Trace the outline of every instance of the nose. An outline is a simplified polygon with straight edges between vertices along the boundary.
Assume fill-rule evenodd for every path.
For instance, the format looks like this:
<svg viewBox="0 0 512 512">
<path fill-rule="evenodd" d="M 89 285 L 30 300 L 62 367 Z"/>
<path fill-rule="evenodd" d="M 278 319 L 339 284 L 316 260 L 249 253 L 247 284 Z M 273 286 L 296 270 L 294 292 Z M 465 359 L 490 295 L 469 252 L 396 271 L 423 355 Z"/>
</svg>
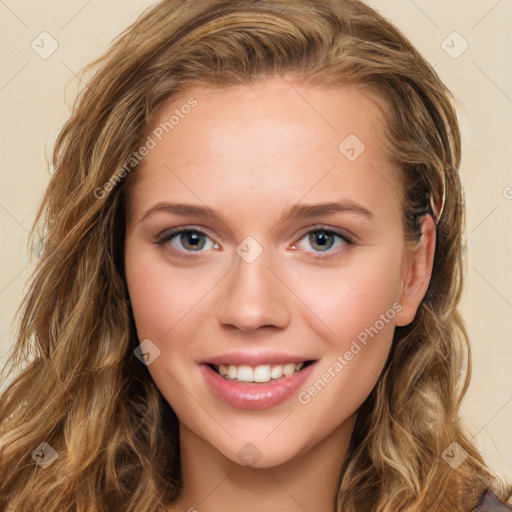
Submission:
<svg viewBox="0 0 512 512">
<path fill-rule="evenodd" d="M 241 257 L 236 256 L 233 268 L 225 278 L 218 309 L 218 321 L 224 326 L 232 326 L 244 332 L 251 332 L 263 327 L 285 328 L 289 324 L 291 316 L 289 306 L 290 292 L 279 278 L 279 272 L 269 266 L 269 262 L 264 251 L 256 260 L 249 263 Z"/>
</svg>

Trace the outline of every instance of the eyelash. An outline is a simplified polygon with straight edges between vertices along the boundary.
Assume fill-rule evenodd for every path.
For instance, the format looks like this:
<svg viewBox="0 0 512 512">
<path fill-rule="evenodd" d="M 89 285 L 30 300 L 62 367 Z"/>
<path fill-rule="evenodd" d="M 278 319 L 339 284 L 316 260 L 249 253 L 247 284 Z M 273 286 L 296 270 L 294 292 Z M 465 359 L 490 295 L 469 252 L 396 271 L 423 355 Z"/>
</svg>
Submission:
<svg viewBox="0 0 512 512">
<path fill-rule="evenodd" d="M 161 233 L 155 238 L 154 243 L 159 246 L 162 246 L 173 239 L 177 235 L 188 232 L 194 232 L 212 239 L 208 234 L 197 228 L 192 226 L 179 226 L 181 227 L 172 228 Z M 317 225 L 302 233 L 297 242 L 299 242 L 308 235 L 317 232 L 323 232 L 329 235 L 335 235 L 342 239 L 345 245 L 352 246 L 358 245 L 353 238 L 343 232 L 338 231 L 323 225 Z M 345 250 L 342 249 L 333 254 L 328 254 L 329 250 L 327 252 L 326 250 L 327 256 L 321 256 L 322 252 L 311 253 L 307 252 L 309 258 L 316 260 L 327 260 L 336 259 L 344 255 Z M 180 252 L 185 252 L 188 254 L 199 254 L 204 251 L 177 251 Z M 182 256 L 185 257 L 197 257 L 195 256 Z"/>
</svg>

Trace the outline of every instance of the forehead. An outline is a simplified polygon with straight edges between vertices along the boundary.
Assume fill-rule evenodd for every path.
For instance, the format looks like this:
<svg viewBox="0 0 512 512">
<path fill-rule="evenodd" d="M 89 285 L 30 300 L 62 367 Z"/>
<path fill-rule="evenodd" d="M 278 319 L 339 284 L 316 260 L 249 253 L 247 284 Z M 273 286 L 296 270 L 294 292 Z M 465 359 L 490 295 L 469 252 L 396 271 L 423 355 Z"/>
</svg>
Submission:
<svg viewBox="0 0 512 512">
<path fill-rule="evenodd" d="M 267 134 L 268 143 L 276 133 L 281 137 L 276 142 L 286 143 L 288 133 L 293 137 L 299 135 L 298 130 L 302 129 L 302 135 L 308 136 L 312 144 L 322 139 L 327 144 L 332 143 L 337 147 L 336 141 L 344 134 L 355 133 L 365 142 L 374 146 L 377 142 L 383 152 L 388 148 L 383 132 L 384 121 L 388 108 L 383 99 L 367 87 L 354 86 L 299 85 L 290 78 L 274 77 L 260 80 L 256 83 L 225 87 L 216 87 L 201 85 L 190 86 L 164 102 L 158 110 L 148 128 L 149 133 L 159 129 L 165 139 L 171 130 L 175 138 L 192 126 L 198 137 L 209 132 L 208 139 L 212 140 L 215 135 L 222 135 L 222 129 L 229 131 L 238 126 L 244 126 L 244 131 L 236 134 L 240 138 L 250 130 L 252 137 L 262 130 Z M 222 145 L 215 144 L 216 149 L 228 148 L 229 139 L 224 139 Z M 192 109 L 187 106 L 193 99 L 198 105 Z M 267 144 L 264 149 L 268 152 L 277 148 Z M 205 130 L 197 131 L 199 121 Z M 173 126 L 169 127 L 169 120 Z"/>
<path fill-rule="evenodd" d="M 297 200 L 308 193 L 308 199 L 335 192 L 357 195 L 361 201 L 371 201 L 379 194 L 389 194 L 395 201 L 398 190 L 399 174 L 387 157 L 383 118 L 387 107 L 375 97 L 360 89 L 350 86 L 301 86 L 285 78 L 269 78 L 253 84 L 219 88 L 200 86 L 190 87 L 163 103 L 149 125 L 145 135 L 154 141 L 154 147 L 136 168 L 137 178 L 134 188 L 135 208 L 144 206 L 158 195 L 163 201 L 165 194 L 186 194 L 187 198 L 200 197 L 213 201 L 226 202 L 227 197 L 243 198 L 248 207 L 252 198 L 260 202 L 263 195 Z"/>
</svg>

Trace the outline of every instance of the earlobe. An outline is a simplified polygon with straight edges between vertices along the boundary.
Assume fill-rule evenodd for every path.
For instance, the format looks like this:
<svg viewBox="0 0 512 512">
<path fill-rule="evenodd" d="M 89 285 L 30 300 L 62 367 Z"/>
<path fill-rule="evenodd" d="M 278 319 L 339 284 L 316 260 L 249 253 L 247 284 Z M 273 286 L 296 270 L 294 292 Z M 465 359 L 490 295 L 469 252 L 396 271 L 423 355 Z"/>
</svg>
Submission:
<svg viewBox="0 0 512 512">
<path fill-rule="evenodd" d="M 407 258 L 404 262 L 404 276 L 402 284 L 402 290 L 400 303 L 403 307 L 396 317 L 396 326 L 404 326 L 409 324 L 413 321 L 420 303 L 425 295 L 429 285 L 432 272 L 435 251 L 436 237 L 436 226 L 431 216 L 427 214 L 422 222 L 421 229 L 421 238 L 417 247 L 407 253 Z"/>
</svg>

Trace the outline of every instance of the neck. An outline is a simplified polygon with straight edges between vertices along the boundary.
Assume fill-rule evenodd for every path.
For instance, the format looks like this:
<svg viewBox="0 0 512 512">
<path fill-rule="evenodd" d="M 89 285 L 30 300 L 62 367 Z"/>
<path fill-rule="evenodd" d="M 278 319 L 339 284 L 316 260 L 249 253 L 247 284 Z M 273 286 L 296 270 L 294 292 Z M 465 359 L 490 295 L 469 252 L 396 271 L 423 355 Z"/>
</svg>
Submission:
<svg viewBox="0 0 512 512">
<path fill-rule="evenodd" d="M 259 512 L 263 509 L 267 512 L 291 512 L 309 510 L 317 512 L 334 512 L 341 469 L 345 458 L 355 417 L 352 417 L 318 443 L 282 464 L 267 468 L 256 468 L 240 465 L 227 458 L 205 441 L 197 436 L 184 425 L 180 424 L 180 455 L 184 486 L 181 494 L 177 501 L 168 508 L 169 512 L 179 511 L 198 512 L 237 512 L 243 509 L 246 512 Z"/>
</svg>

